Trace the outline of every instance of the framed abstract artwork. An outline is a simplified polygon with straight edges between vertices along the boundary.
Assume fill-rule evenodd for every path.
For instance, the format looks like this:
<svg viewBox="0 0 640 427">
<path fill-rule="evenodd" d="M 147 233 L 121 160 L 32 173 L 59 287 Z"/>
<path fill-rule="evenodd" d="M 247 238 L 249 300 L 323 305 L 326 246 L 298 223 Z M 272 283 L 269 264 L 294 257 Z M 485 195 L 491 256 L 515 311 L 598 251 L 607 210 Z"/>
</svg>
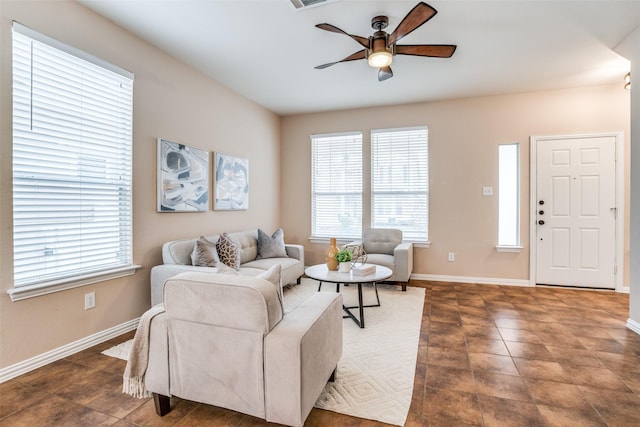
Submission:
<svg viewBox="0 0 640 427">
<path fill-rule="evenodd" d="M 158 167 L 157 178 L 157 212 L 206 212 L 209 208 L 209 152 L 199 149 L 158 138 L 157 143 L 157 163 Z"/>
<path fill-rule="evenodd" d="M 220 153 L 215 153 L 215 168 L 214 175 L 215 179 L 214 186 L 214 210 L 246 210 L 249 206 L 249 165 L 247 159 L 227 155 Z"/>
</svg>

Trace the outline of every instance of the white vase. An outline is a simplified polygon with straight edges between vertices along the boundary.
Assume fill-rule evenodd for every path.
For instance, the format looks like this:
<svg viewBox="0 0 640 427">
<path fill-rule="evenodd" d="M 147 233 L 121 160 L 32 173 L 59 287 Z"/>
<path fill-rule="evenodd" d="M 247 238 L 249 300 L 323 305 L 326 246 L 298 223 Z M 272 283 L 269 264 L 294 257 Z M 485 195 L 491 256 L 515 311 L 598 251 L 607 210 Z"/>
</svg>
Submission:
<svg viewBox="0 0 640 427">
<path fill-rule="evenodd" d="M 339 272 L 342 273 L 349 273 L 351 269 L 351 263 L 349 262 L 343 262 L 339 263 Z"/>
</svg>

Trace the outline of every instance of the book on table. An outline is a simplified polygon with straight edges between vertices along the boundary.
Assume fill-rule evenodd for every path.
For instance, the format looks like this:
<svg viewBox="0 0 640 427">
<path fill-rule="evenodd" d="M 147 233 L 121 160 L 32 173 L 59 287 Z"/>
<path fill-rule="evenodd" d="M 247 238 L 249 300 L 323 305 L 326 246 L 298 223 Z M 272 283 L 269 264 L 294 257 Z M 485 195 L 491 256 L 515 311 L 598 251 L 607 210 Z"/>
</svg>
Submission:
<svg viewBox="0 0 640 427">
<path fill-rule="evenodd" d="M 376 269 L 376 266 L 372 264 L 357 264 L 359 265 L 354 265 L 351 270 L 353 275 L 356 276 L 366 276 L 375 273 Z"/>
</svg>

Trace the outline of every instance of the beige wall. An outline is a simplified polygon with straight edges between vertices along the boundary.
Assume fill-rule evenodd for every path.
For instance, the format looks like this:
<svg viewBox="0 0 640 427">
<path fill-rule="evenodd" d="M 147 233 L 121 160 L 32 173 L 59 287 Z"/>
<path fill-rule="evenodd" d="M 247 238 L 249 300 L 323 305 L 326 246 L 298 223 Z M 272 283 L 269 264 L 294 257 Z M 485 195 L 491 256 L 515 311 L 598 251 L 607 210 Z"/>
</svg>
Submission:
<svg viewBox="0 0 640 427">
<path fill-rule="evenodd" d="M 78 4 L 70 1 L 1 1 L 0 14 L 1 65 L 0 122 L 0 199 L 0 367 L 6 367 L 140 316 L 150 306 L 149 275 L 150 267 L 161 262 L 161 244 L 170 239 L 257 227 L 271 230 L 279 224 L 280 121 L 278 116 L 235 94 L 219 84 L 177 61 Z M 11 100 L 11 24 L 12 20 L 115 64 L 134 73 L 134 221 L 134 262 L 143 267 L 133 276 L 12 303 L 5 291 L 12 287 Z M 191 145 L 211 152 L 216 151 L 248 158 L 250 165 L 250 209 L 242 212 L 156 213 L 156 137 Z M 84 310 L 84 292 L 96 292 L 97 308 Z"/>
<path fill-rule="evenodd" d="M 534 136 L 612 131 L 624 131 L 628 149 L 629 121 L 629 93 L 619 85 L 473 98 L 398 106 L 291 116 L 282 119 L 283 172 L 282 177 L 283 223 L 287 224 L 288 237 L 306 246 L 306 264 L 321 263 L 328 244 L 309 243 L 311 230 L 310 167 L 310 134 L 346 131 L 362 131 L 364 138 L 365 191 L 364 200 L 365 212 L 363 220 L 366 226 L 370 218 L 366 214 L 370 196 L 367 192 L 370 157 L 368 150 L 370 129 L 427 125 L 429 130 L 430 182 L 430 197 L 429 248 L 415 248 L 413 272 L 419 274 L 529 280 L 529 136 Z M 495 248 L 497 241 L 497 197 L 482 197 L 482 185 L 491 185 L 497 190 L 497 155 L 499 143 L 519 142 L 521 149 L 521 241 L 524 248 L 520 253 L 498 253 Z M 447 252 L 456 252 L 456 262 L 447 262 Z M 628 241 L 625 252 L 628 261 Z M 623 282 L 628 285 L 628 273 Z"/>
<path fill-rule="evenodd" d="M 615 50 L 631 61 L 633 90 L 631 90 L 631 146 L 630 161 L 631 169 L 630 186 L 631 190 L 630 215 L 630 241 L 630 303 L 629 318 L 635 331 L 640 334 L 640 93 L 638 79 L 640 68 L 640 27 L 634 30 Z"/>
</svg>

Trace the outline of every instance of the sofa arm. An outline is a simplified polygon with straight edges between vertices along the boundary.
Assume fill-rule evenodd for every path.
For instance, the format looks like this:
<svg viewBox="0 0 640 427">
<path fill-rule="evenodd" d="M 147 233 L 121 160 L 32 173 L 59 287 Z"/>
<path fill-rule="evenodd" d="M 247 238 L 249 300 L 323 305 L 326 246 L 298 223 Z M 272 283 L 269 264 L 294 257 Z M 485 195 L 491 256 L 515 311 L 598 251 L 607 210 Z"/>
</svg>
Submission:
<svg viewBox="0 0 640 427">
<path fill-rule="evenodd" d="M 148 391 L 170 397 L 169 362 L 168 333 L 168 319 L 166 313 L 162 313 L 157 315 L 151 320 L 149 336 L 149 355 L 147 369 L 145 375 L 145 386 Z"/>
<path fill-rule="evenodd" d="M 344 248 L 348 246 L 361 247 L 363 246 L 363 242 L 361 241 L 352 241 L 343 245 L 342 248 Z"/>
<path fill-rule="evenodd" d="M 293 426 L 302 426 L 307 417 L 336 367 L 342 353 L 342 296 L 336 293 L 320 292 L 315 294 L 293 311 L 287 314 L 279 324 L 265 337 L 264 354 L 265 386 L 265 409 L 267 421 Z"/>
<path fill-rule="evenodd" d="M 413 243 L 409 242 L 403 242 L 396 246 L 394 250 L 394 262 L 395 266 L 393 279 L 401 282 L 408 282 L 410 278 L 413 268 Z"/>
<path fill-rule="evenodd" d="M 285 244 L 286 253 L 290 258 L 294 258 L 300 261 L 304 267 L 304 246 L 295 244 Z"/>
</svg>

